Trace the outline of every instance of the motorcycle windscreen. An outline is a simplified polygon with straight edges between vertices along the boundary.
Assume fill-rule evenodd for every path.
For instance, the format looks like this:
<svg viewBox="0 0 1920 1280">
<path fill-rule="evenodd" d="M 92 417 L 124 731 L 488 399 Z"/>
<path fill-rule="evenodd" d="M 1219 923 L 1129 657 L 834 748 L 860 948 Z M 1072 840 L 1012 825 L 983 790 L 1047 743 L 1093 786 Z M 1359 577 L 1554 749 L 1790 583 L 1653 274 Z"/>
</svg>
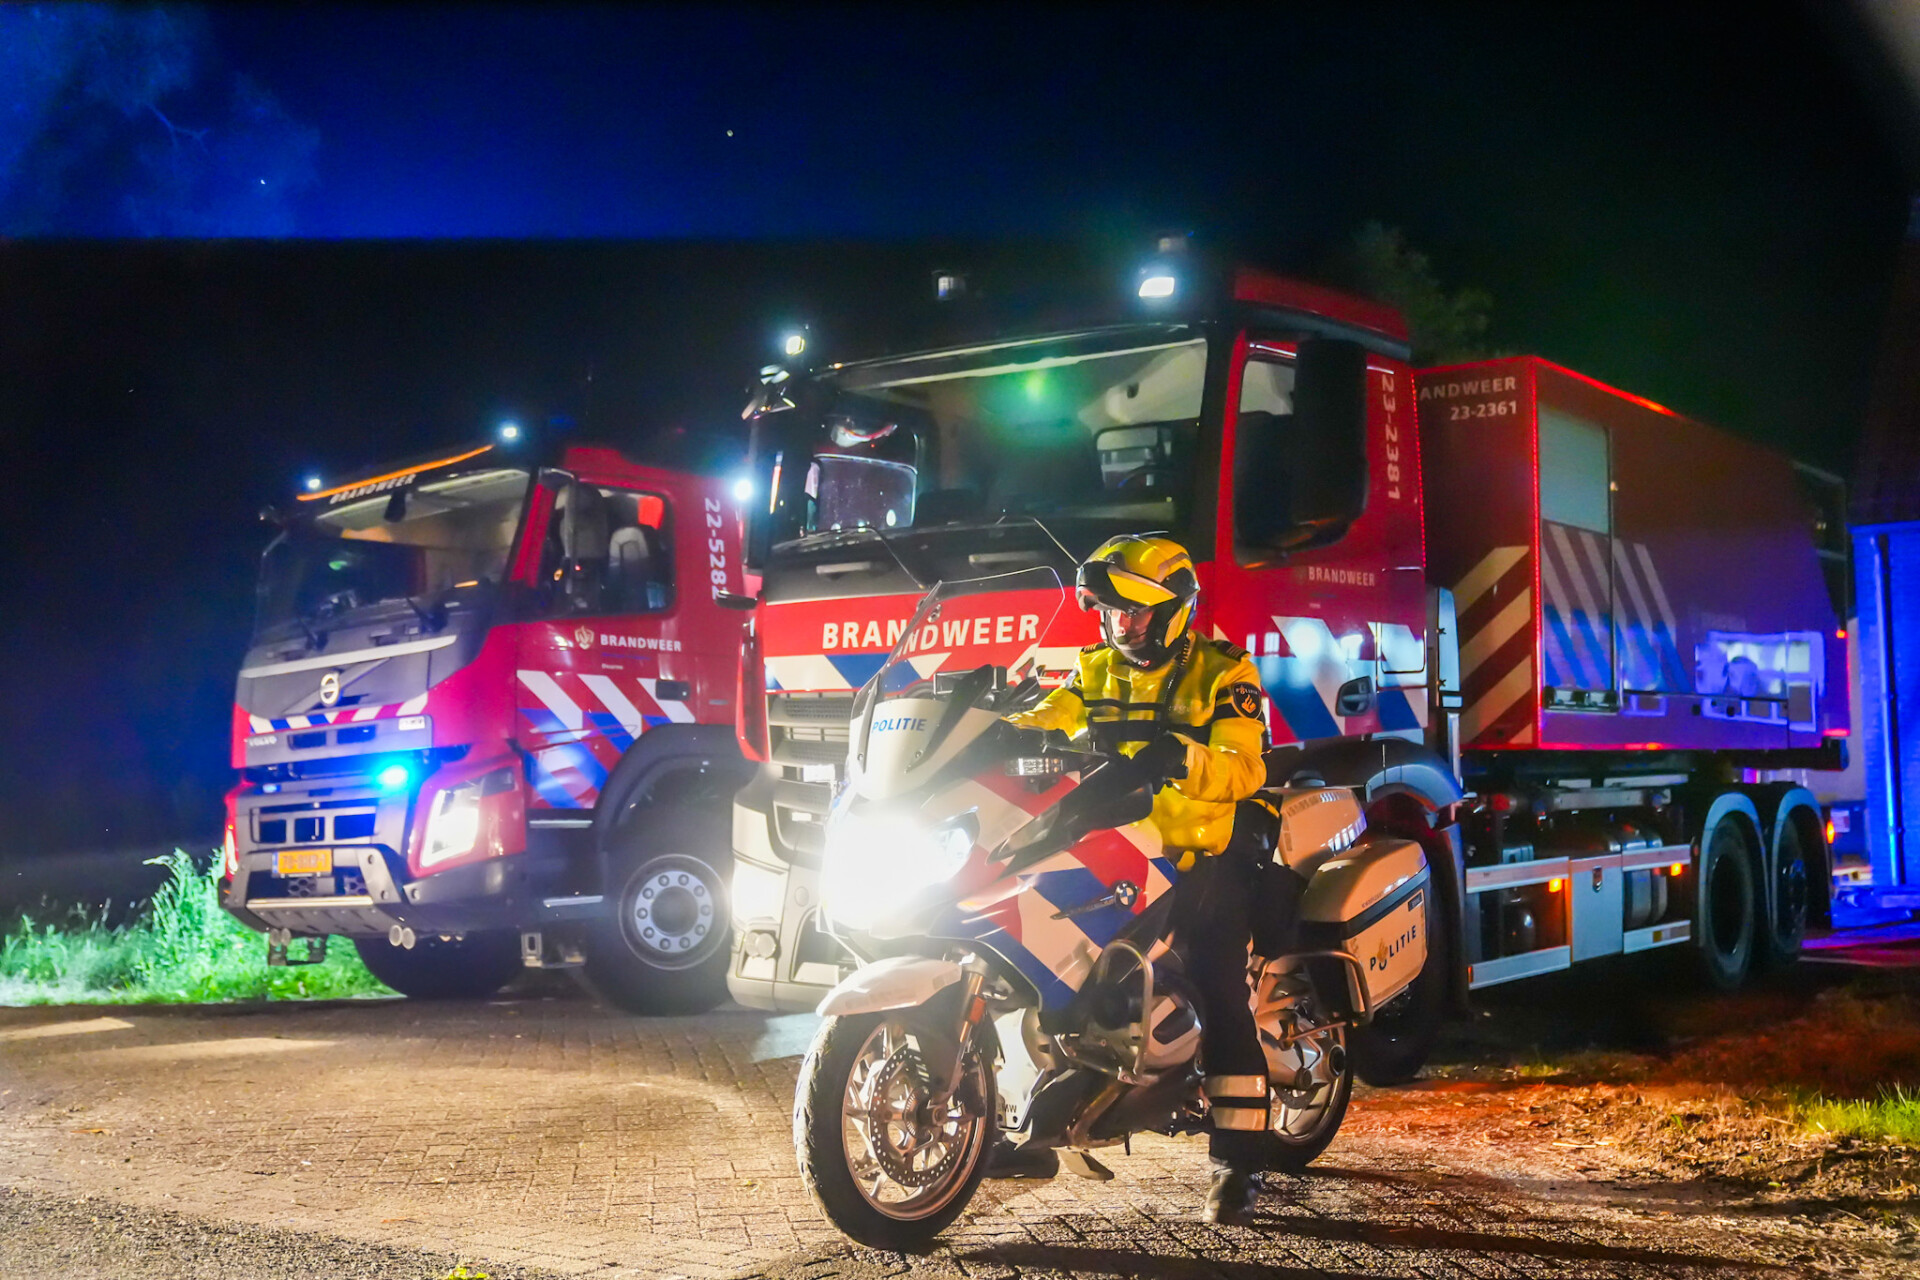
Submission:
<svg viewBox="0 0 1920 1280">
<path fill-rule="evenodd" d="M 1027 679 L 1071 666 L 1077 635 L 1058 635 L 1077 614 L 1068 608 L 1072 595 L 1052 568 L 1035 567 L 1004 575 L 943 582 L 928 593 L 885 662 L 857 697 L 851 746 L 854 782 L 860 793 L 873 800 L 899 795 L 939 768 L 999 716 L 992 707 L 997 695 Z"/>
</svg>

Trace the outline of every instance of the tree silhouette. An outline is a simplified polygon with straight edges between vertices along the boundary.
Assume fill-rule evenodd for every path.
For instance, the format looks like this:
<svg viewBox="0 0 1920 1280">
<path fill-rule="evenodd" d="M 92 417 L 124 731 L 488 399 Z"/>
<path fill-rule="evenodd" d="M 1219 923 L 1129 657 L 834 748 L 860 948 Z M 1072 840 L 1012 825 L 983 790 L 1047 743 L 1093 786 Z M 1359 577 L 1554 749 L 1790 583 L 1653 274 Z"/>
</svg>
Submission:
<svg viewBox="0 0 1920 1280">
<path fill-rule="evenodd" d="M 1409 327 L 1416 365 L 1436 365 L 1483 359 L 1493 354 L 1485 342 L 1493 299 L 1486 290 L 1467 286 L 1450 293 L 1440 285 L 1427 255 L 1409 247 L 1402 231 L 1371 220 L 1356 232 L 1337 270 L 1347 285 L 1399 308 Z"/>
</svg>

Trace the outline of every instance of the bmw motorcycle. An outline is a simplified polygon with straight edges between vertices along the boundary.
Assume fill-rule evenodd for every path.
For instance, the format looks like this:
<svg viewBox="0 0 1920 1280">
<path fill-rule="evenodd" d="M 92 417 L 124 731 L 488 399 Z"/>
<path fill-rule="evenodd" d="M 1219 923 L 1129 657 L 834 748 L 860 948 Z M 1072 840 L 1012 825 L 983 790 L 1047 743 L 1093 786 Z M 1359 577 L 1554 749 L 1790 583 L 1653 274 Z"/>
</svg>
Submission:
<svg viewBox="0 0 1920 1280">
<path fill-rule="evenodd" d="M 818 1005 L 824 1019 L 804 1061 L 795 1098 L 794 1137 L 803 1179 L 829 1219 L 854 1241 L 889 1250 L 921 1247 L 960 1215 L 976 1191 L 994 1148 L 1027 1175 L 1113 1176 L 1093 1153 L 1139 1134 L 1205 1132 L 1200 998 L 1185 977 L 1171 926 L 1171 890 L 1179 874 L 1148 821 L 1153 789 L 1128 758 L 1088 751 L 1003 722 L 1069 671 L 1078 645 L 1049 643 L 1082 621 L 1057 574 L 1032 570 L 940 585 L 930 593 L 853 705 L 847 776 L 827 820 L 821 887 L 823 922 L 863 963 Z M 1345 1036 L 1418 976 L 1426 955 L 1428 867 L 1418 843 L 1368 837 L 1356 797 L 1340 788 L 1265 791 L 1280 818 L 1271 856 L 1308 880 L 1283 955 L 1249 956 L 1250 994 L 1270 1079 L 1269 1167 L 1297 1173 L 1338 1133 L 1353 1083 Z"/>
</svg>

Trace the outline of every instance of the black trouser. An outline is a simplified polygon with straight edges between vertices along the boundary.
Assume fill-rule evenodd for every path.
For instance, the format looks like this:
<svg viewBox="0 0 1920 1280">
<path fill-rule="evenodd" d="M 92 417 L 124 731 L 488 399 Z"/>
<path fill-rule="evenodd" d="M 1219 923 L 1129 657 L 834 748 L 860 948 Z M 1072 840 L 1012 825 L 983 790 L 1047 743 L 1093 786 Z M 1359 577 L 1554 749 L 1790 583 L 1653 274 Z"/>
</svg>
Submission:
<svg viewBox="0 0 1920 1280">
<path fill-rule="evenodd" d="M 1248 947 L 1258 922 L 1263 953 L 1290 934 L 1300 879 L 1294 872 L 1271 863 L 1272 814 L 1257 806 L 1242 804 L 1236 813 L 1234 836 L 1221 854 L 1199 857 L 1194 867 L 1181 875 L 1174 889 L 1175 937 L 1203 1006 L 1202 1056 L 1213 1120 L 1209 1154 L 1236 1166 L 1255 1162 L 1268 1127 L 1268 1069 L 1249 1002 Z"/>
</svg>

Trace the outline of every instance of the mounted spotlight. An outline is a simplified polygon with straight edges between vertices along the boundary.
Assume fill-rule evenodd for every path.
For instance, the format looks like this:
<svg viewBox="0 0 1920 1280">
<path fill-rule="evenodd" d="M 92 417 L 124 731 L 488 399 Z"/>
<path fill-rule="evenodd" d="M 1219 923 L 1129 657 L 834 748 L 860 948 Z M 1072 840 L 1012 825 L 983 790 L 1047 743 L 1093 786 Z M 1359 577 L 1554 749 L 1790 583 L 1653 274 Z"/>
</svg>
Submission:
<svg viewBox="0 0 1920 1280">
<path fill-rule="evenodd" d="M 735 479 L 731 487 L 731 494 L 736 502 L 745 503 L 752 498 L 754 491 L 754 482 L 749 476 L 742 476 Z"/>
<path fill-rule="evenodd" d="M 304 489 L 309 492 L 314 492 L 319 490 L 322 485 L 322 481 L 320 477 L 316 475 L 308 475 L 303 482 Z"/>
<path fill-rule="evenodd" d="M 522 439 L 522 428 L 514 421 L 503 421 L 498 428 L 498 437 L 504 443 L 514 443 Z"/>
</svg>

